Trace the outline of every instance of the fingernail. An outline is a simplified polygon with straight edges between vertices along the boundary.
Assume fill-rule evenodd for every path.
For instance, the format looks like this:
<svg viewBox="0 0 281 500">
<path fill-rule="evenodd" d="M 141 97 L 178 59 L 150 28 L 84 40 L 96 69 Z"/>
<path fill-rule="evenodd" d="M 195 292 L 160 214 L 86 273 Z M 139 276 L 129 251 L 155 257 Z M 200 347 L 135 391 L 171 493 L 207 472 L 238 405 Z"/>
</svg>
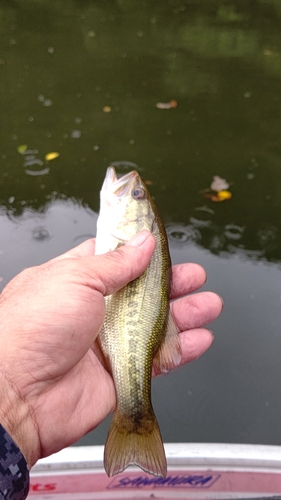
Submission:
<svg viewBox="0 0 281 500">
<path fill-rule="evenodd" d="M 128 246 L 132 246 L 137 247 L 142 245 L 147 239 L 151 233 L 148 231 L 142 231 L 133 236 L 133 237 L 127 244 Z"/>
</svg>

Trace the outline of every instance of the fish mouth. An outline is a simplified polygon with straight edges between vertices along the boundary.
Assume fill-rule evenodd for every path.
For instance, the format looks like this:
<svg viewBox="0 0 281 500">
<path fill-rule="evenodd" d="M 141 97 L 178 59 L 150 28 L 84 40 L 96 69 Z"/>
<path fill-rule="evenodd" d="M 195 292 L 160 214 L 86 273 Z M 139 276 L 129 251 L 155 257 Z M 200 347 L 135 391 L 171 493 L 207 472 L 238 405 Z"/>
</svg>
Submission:
<svg viewBox="0 0 281 500">
<path fill-rule="evenodd" d="M 107 168 L 106 174 L 102 188 L 102 191 L 109 191 L 114 194 L 118 196 L 123 196 L 127 194 L 137 185 L 142 185 L 138 172 L 134 170 L 118 178 L 115 168 L 112 165 Z"/>
</svg>

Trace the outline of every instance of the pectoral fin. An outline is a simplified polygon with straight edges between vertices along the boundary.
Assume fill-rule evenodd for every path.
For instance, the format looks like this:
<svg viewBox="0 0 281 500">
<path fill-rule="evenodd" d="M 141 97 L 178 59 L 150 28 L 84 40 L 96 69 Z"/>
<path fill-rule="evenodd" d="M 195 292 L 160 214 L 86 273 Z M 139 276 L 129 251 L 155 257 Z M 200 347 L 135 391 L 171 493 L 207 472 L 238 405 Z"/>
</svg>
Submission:
<svg viewBox="0 0 281 500">
<path fill-rule="evenodd" d="M 172 314 L 169 311 L 166 334 L 164 340 L 156 354 L 153 361 L 153 366 L 157 372 L 167 373 L 168 372 L 179 366 L 181 359 L 181 349 L 177 326 L 174 321 Z"/>
</svg>

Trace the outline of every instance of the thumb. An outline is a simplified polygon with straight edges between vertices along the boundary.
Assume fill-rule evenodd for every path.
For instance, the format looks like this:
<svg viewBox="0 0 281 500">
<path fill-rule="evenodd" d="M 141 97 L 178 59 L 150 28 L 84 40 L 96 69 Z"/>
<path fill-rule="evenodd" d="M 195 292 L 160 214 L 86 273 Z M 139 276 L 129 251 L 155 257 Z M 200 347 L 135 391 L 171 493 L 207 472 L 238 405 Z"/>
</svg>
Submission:
<svg viewBox="0 0 281 500">
<path fill-rule="evenodd" d="M 109 295 L 119 290 L 142 274 L 148 266 L 155 248 L 155 240 L 152 234 L 148 231 L 142 231 L 134 236 L 129 242 L 115 250 L 102 255 L 98 255 L 91 258 L 91 266 L 94 272 L 94 283 L 93 287 L 104 295 Z"/>
</svg>

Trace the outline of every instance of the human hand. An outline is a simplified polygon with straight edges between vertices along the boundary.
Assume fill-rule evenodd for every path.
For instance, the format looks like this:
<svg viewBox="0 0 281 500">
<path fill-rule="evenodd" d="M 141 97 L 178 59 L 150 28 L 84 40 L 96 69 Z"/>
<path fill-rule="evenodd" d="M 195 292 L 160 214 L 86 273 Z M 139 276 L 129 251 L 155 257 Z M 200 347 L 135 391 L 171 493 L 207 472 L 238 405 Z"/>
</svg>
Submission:
<svg viewBox="0 0 281 500">
<path fill-rule="evenodd" d="M 98 425 L 115 407 L 116 399 L 113 381 L 95 350 L 95 341 L 104 319 L 105 309 L 104 295 L 113 293 L 141 274 L 147 266 L 155 247 L 154 237 L 146 232 L 138 235 L 126 245 L 113 252 L 99 256 L 94 255 L 95 240 L 88 240 L 72 250 L 40 266 L 26 269 L 12 280 L 3 291 L 0 298 L 0 421 L 21 449 L 30 467 L 40 458 L 51 454 L 71 444 Z M 182 363 L 193 360 L 205 352 L 214 340 L 210 331 L 200 327 L 216 318 L 222 309 L 221 299 L 214 293 L 204 292 L 184 297 L 182 296 L 199 288 L 205 281 L 205 271 L 197 264 L 182 264 L 173 267 L 173 281 L 172 298 L 178 299 L 171 304 L 173 314 L 180 331 L 182 350 Z"/>
</svg>

